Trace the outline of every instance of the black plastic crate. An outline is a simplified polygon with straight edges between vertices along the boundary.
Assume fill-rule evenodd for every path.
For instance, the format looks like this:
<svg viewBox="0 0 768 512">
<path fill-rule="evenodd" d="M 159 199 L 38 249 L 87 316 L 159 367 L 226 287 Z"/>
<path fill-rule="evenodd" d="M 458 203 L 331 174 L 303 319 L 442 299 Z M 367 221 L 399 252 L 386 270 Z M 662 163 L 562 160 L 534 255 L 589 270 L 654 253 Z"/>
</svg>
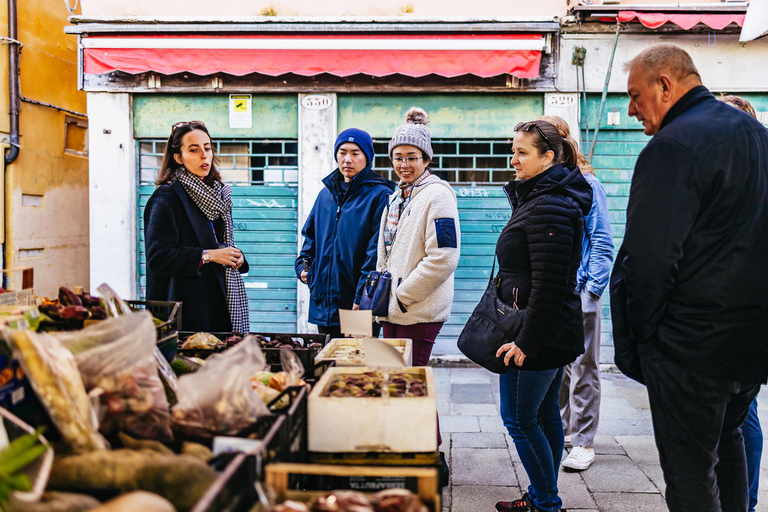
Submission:
<svg viewBox="0 0 768 512">
<path fill-rule="evenodd" d="M 284 456 L 283 452 L 284 448 L 281 444 L 281 433 L 285 431 L 286 417 L 279 415 L 262 418 L 252 427 L 241 433 L 249 432 L 262 440 L 262 444 L 254 451 L 249 453 L 237 452 L 222 453 L 210 461 L 210 464 L 220 471 L 220 475 L 190 512 L 249 512 L 258 499 L 254 484 L 258 480 L 264 480 L 264 464 L 281 460 Z"/>
<path fill-rule="evenodd" d="M 281 453 L 282 459 L 278 462 L 304 462 L 308 459 L 307 444 L 307 437 L 308 413 L 307 408 L 309 389 L 305 386 L 293 386 L 286 389 L 269 404 L 270 410 L 274 413 L 284 416 L 286 421 L 280 435 L 280 443 L 283 448 Z M 290 396 L 290 405 L 282 409 L 274 409 L 274 405 L 285 395 Z"/>
<path fill-rule="evenodd" d="M 289 336 L 295 340 L 300 340 L 303 348 L 292 348 L 304 367 L 305 371 L 303 379 L 315 379 L 315 364 L 314 359 L 318 352 L 313 349 L 306 348 L 309 344 L 314 342 L 321 343 L 324 347 L 329 341 L 331 337 L 327 334 L 306 334 L 284 333 L 248 333 L 254 335 L 260 335 L 269 340 L 278 335 Z M 282 371 L 280 352 L 284 348 L 261 348 L 270 367 L 270 371 L 275 372 Z M 207 349 L 179 349 L 179 353 L 189 356 L 198 357 L 204 359 L 212 354 L 227 349 L 223 348 L 215 350 Z M 190 336 L 196 333 L 189 331 L 179 331 L 179 346 Z M 231 333 L 212 332 L 209 333 L 223 341 L 232 335 Z"/>
<path fill-rule="evenodd" d="M 169 336 L 178 333 L 181 329 L 182 302 L 169 301 L 138 301 L 128 300 L 126 302 L 132 310 L 139 311 L 144 310 L 148 311 L 156 318 L 164 322 L 156 326 L 157 334 L 157 340 L 161 341 L 165 339 Z"/>
</svg>

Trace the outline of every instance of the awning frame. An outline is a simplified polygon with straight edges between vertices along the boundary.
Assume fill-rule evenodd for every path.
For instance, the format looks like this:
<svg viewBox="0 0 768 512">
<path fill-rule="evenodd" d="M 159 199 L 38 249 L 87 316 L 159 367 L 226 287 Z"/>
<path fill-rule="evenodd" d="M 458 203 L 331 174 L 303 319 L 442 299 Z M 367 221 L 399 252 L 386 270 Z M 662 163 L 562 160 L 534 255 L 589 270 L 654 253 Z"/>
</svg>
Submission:
<svg viewBox="0 0 768 512">
<path fill-rule="evenodd" d="M 560 23 L 558 19 L 550 17 L 525 20 L 511 19 L 489 20 L 450 20 L 416 19 L 404 22 L 402 17 L 387 19 L 341 19 L 337 20 L 321 19 L 261 19 L 255 23 L 253 18 L 233 20 L 198 20 L 111 19 L 98 19 L 72 16 L 69 20 L 77 24 L 65 28 L 65 32 L 78 35 L 78 85 L 81 90 L 86 89 L 84 66 L 84 39 L 93 36 L 109 37 L 123 35 L 156 37 L 161 34 L 170 36 L 193 35 L 210 37 L 217 35 L 305 35 L 312 36 L 320 34 L 346 36 L 364 31 L 368 34 L 408 36 L 429 35 L 438 33 L 473 34 L 515 34 L 538 33 L 543 35 L 545 43 L 542 53 L 542 75 L 537 79 L 529 79 L 531 84 L 521 85 L 515 77 L 507 78 L 507 88 L 524 90 L 551 89 L 554 85 L 556 67 L 549 61 L 555 58 Z M 113 78 L 105 75 L 88 75 L 88 90 L 116 90 L 125 91 L 136 90 L 137 82 L 118 72 Z M 482 84 L 468 80 L 461 90 L 469 90 L 473 87 L 484 88 Z M 431 80 L 431 89 L 435 88 L 436 80 Z M 145 91 L 153 86 L 149 84 L 142 87 Z M 500 86 L 488 85 L 495 90 Z M 226 84 L 233 82 L 225 77 Z M 198 90 L 205 85 L 199 85 L 194 89 Z M 143 83 L 148 84 L 146 76 Z"/>
</svg>

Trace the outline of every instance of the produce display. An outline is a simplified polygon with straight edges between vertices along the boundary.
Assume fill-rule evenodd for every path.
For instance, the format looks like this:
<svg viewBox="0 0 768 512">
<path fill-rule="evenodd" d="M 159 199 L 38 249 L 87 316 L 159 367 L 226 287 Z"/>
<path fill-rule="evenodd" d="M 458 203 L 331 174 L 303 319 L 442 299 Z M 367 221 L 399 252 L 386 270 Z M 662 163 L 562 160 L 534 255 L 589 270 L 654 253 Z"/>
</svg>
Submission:
<svg viewBox="0 0 768 512">
<path fill-rule="evenodd" d="M 421 501 L 417 495 L 406 489 L 389 489 L 380 492 L 370 497 L 355 491 L 337 491 L 317 498 L 308 505 L 293 501 L 287 501 L 272 508 L 270 512 L 428 512 L 427 508 Z"/>
<path fill-rule="evenodd" d="M 50 335 L 28 331 L 14 331 L 11 336 L 13 345 L 34 390 L 56 426 L 66 446 L 75 453 L 88 452 L 106 449 L 106 442 L 98 433 L 98 426 L 73 355 L 60 342 Z"/>
<path fill-rule="evenodd" d="M 45 492 L 38 503 L 22 504 L 0 485 L 0 498 L 11 497 L 4 510 L 20 512 L 116 512 L 144 510 L 188 512 L 201 503 L 220 511 L 236 501 L 231 488 L 222 486 L 238 467 L 229 456 L 214 457 L 209 447 L 214 436 L 264 436 L 263 459 L 258 458 L 257 474 L 264 478 L 262 463 L 309 458 L 313 453 L 371 451 L 420 453 L 436 450 L 436 423 L 434 383 L 430 368 L 334 368 L 334 362 L 317 363 L 314 358 L 328 339 L 326 335 L 196 333 L 176 343 L 175 316 L 167 321 L 154 318 L 150 311 L 182 311 L 178 304 L 136 302 L 133 307 L 148 309 L 135 313 L 109 286 L 101 285 L 98 298 L 78 288 L 61 287 L 55 299 L 44 298 L 37 306 L 0 306 L 0 328 L 17 363 L 6 371 L 25 375 L 40 402 L 40 423 L 48 424 L 55 438 L 46 455 L 46 469 L 53 463 Z M 352 491 L 337 491 L 317 498 L 308 504 L 286 502 L 272 508 L 273 512 L 426 512 L 426 506 L 408 490 L 387 490 L 372 496 Z M 333 359 L 365 360 L 364 346 L 351 340 L 339 341 L 328 353 Z M 409 362 L 410 340 L 386 340 Z M 305 369 L 309 380 L 321 378 L 312 394 L 292 387 L 305 385 Z M 317 430 L 338 442 L 338 446 L 317 437 Z M 34 500 L 40 496 L 45 477 L 40 477 Z M 201 499 L 215 481 L 218 485 L 208 492 L 213 501 Z M 378 398 L 374 400 L 336 400 L 340 398 Z M 235 439 L 229 447 L 247 446 Z M 0 474 L 5 456 L 0 451 Z M 409 442 L 399 440 L 405 431 Z M 254 459 L 239 455 L 241 461 Z"/>
<path fill-rule="evenodd" d="M 392 397 L 420 397 L 426 394 L 426 382 L 416 374 L 405 372 L 389 372 L 387 380 L 381 371 L 367 371 L 360 374 L 337 375 L 331 384 L 327 396 L 334 397 L 380 397 L 386 393 Z"/>
<path fill-rule="evenodd" d="M 113 495 L 140 490 L 152 492 L 170 501 L 180 512 L 189 511 L 196 503 L 218 476 L 214 469 L 198 458 L 188 455 L 166 454 L 151 450 L 118 449 L 113 451 L 104 451 L 55 458 L 47 488 L 54 490 L 90 494 L 109 494 Z"/>
<path fill-rule="evenodd" d="M 236 345 L 242 341 L 243 337 L 238 334 L 234 333 L 228 337 L 223 341 L 218 337 L 210 333 L 200 332 L 192 335 L 180 342 L 179 348 L 183 350 L 222 350 Z M 318 351 L 323 348 L 323 344 L 315 342 L 305 345 L 299 340 L 294 339 L 290 334 L 277 334 L 273 336 L 269 340 L 264 336 L 260 334 L 252 334 L 248 336 L 254 337 L 262 349 L 280 348 L 297 349 L 309 348 Z"/>
<path fill-rule="evenodd" d="M 76 323 L 82 328 L 84 321 L 88 319 L 101 320 L 107 318 L 107 313 L 99 298 L 91 296 L 89 293 L 85 292 L 78 294 L 66 287 L 61 287 L 59 290 L 58 298 L 52 300 L 45 297 L 39 307 L 40 312 L 42 313 L 55 323 L 59 322 L 64 323 Z"/>
<path fill-rule="evenodd" d="M 257 421 L 259 417 L 270 414 L 265 404 L 254 391 L 251 382 L 251 376 L 266 369 L 267 365 L 264 356 L 253 337 L 247 337 L 239 344 L 225 352 L 212 355 L 197 372 L 181 376 L 178 380 L 178 403 L 172 408 L 172 420 L 175 430 L 188 435 L 208 437 L 214 435 L 234 435 Z"/>
<path fill-rule="evenodd" d="M 158 372 L 155 354 L 156 333 L 150 312 L 142 311 L 111 318 L 77 332 L 69 332 L 58 336 L 65 345 L 74 347 L 76 361 L 86 388 L 91 396 L 97 398 L 100 405 L 99 416 L 102 432 L 125 431 L 140 437 L 156 439 L 171 439 L 169 405 L 164 386 Z"/>
</svg>

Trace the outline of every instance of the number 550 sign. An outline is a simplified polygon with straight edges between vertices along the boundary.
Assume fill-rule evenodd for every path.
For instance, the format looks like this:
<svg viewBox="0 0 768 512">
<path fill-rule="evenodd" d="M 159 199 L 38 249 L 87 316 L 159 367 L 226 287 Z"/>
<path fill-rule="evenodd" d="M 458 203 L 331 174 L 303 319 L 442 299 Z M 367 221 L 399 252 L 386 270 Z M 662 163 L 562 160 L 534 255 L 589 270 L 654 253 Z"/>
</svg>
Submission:
<svg viewBox="0 0 768 512">
<path fill-rule="evenodd" d="M 329 108 L 333 105 L 333 100 L 331 97 L 324 95 L 309 95 L 303 97 L 301 101 L 302 107 L 311 110 L 323 110 Z"/>
</svg>

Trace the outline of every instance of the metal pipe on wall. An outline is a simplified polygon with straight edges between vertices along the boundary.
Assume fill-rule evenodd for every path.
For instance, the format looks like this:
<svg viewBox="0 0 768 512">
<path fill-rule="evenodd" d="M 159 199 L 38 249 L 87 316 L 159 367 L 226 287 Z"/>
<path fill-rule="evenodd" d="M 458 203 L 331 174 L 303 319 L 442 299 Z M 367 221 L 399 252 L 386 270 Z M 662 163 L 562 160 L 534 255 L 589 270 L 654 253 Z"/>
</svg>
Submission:
<svg viewBox="0 0 768 512">
<path fill-rule="evenodd" d="M 19 145 L 20 141 L 19 130 L 20 97 L 19 54 L 19 47 L 17 29 L 17 4 L 16 0 L 8 0 L 8 38 L 11 40 L 8 45 L 9 49 L 9 78 L 10 130 L 10 142 L 11 146 L 4 159 L 6 166 L 14 162 L 19 154 Z"/>
</svg>

